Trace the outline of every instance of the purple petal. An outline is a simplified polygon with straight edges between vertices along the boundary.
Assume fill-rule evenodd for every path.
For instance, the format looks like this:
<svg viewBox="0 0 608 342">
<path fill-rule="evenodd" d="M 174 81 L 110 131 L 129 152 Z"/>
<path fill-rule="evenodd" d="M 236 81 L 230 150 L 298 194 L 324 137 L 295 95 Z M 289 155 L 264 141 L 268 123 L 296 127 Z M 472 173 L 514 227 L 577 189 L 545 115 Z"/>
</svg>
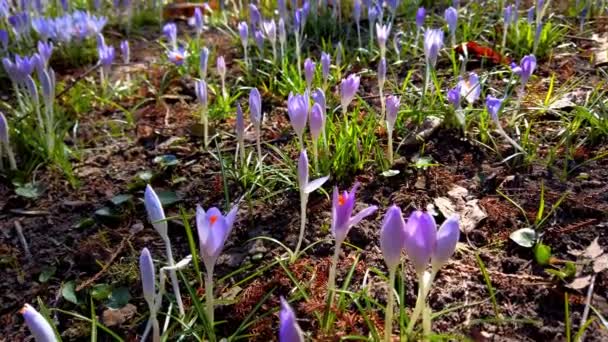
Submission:
<svg viewBox="0 0 608 342">
<path fill-rule="evenodd" d="M 281 309 L 279 315 L 280 320 L 279 333 L 279 342 L 303 342 L 304 340 L 301 330 L 296 320 L 295 314 L 293 310 L 287 301 L 281 296 Z"/>
<path fill-rule="evenodd" d="M 168 238 L 167 231 L 167 224 L 164 211 L 161 203 L 157 195 L 150 185 L 147 185 L 144 195 L 144 204 L 150 221 L 154 227 L 164 240 Z"/>
<path fill-rule="evenodd" d="M 443 266 L 447 262 L 454 252 L 460 236 L 459 221 L 458 215 L 453 215 L 443 223 L 437 233 L 437 245 L 432 257 L 432 265 L 433 269 L 437 270 Z"/>
<path fill-rule="evenodd" d="M 49 323 L 42 314 L 41 314 L 31 306 L 26 303 L 20 311 L 30 331 L 34 337 L 36 341 L 43 342 L 53 342 L 57 341 L 54 330 Z"/>
<path fill-rule="evenodd" d="M 143 248 L 143 249 L 140 255 L 139 262 L 140 274 L 142 285 L 144 298 L 150 307 L 154 306 L 155 288 L 155 269 L 154 265 L 153 260 L 149 251 L 147 248 Z"/>
<path fill-rule="evenodd" d="M 405 223 L 403 219 L 401 209 L 393 204 L 385 214 L 380 234 L 380 247 L 386 264 L 389 269 L 394 269 L 399 264 L 405 235 Z"/>
<path fill-rule="evenodd" d="M 414 211 L 408 219 L 405 231 L 404 247 L 416 271 L 419 275 L 424 272 L 435 249 L 436 245 L 436 236 L 437 232 L 434 218 L 428 213 L 420 211 Z"/>
</svg>

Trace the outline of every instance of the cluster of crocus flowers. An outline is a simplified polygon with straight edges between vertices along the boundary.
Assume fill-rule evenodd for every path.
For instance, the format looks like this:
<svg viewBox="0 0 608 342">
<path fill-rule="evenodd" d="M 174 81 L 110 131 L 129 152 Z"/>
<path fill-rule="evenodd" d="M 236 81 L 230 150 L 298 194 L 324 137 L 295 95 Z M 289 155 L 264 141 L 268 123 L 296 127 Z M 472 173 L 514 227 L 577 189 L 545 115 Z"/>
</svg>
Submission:
<svg viewBox="0 0 608 342">
<path fill-rule="evenodd" d="M 302 150 L 299 157 L 297 166 L 298 182 L 300 197 L 300 204 L 301 214 L 300 231 L 298 241 L 295 250 L 292 255 L 292 261 L 294 261 L 298 256 L 304 237 L 306 222 L 306 211 L 309 194 L 313 192 L 319 188 L 328 180 L 329 176 L 320 177 L 312 181 L 309 180 L 309 162 L 306 150 Z"/>
<path fill-rule="evenodd" d="M 151 186 L 147 185 L 144 195 L 144 203 L 150 222 L 161 237 L 162 238 L 166 248 L 166 254 L 169 267 L 174 267 L 175 265 L 170 240 L 168 234 L 168 225 L 161 202 L 158 196 Z M 176 272 L 172 269 L 170 272 L 170 276 L 180 315 L 182 317 L 185 313 Z"/>
<path fill-rule="evenodd" d="M 29 304 L 25 304 L 20 311 L 19 311 L 23 317 L 27 326 L 30 331 L 36 342 L 54 342 L 58 341 L 57 337 L 53 328 L 47 319 L 33 307 Z"/>
</svg>

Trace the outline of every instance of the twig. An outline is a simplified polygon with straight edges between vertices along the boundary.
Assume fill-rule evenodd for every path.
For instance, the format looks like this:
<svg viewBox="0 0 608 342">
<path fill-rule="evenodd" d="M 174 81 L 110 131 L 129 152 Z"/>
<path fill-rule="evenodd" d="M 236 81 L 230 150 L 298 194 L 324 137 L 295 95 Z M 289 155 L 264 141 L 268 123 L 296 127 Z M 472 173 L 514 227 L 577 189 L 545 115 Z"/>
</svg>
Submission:
<svg viewBox="0 0 608 342">
<path fill-rule="evenodd" d="M 596 273 L 592 275 L 592 276 L 588 290 L 586 299 L 585 306 L 581 320 L 580 326 L 583 327 L 588 319 L 589 311 L 591 305 L 591 301 L 594 289 L 594 285 L 596 277 Z M 586 330 L 581 333 L 580 339 L 579 337 L 578 342 L 583 342 L 585 336 Z"/>
<path fill-rule="evenodd" d="M 60 98 L 64 95 L 76 85 L 79 81 L 83 79 L 91 73 L 98 69 L 100 66 L 99 62 L 92 67 L 88 69 L 84 72 L 76 77 L 72 83 L 64 88 L 57 96 L 56 94 L 56 98 Z"/>
<path fill-rule="evenodd" d="M 104 265 L 102 269 L 91 278 L 82 283 L 75 288 L 77 292 L 92 285 L 106 272 L 109 267 L 117 257 L 122 251 L 127 243 L 133 236 L 132 232 L 126 237 L 123 238 L 115 252 L 111 256 L 109 260 Z"/>
<path fill-rule="evenodd" d="M 32 255 L 29 249 L 29 248 L 28 244 L 23 233 L 23 228 L 19 221 L 15 221 L 14 224 L 16 232 L 24 250 L 27 258 L 28 258 L 28 260 L 32 261 Z"/>
</svg>

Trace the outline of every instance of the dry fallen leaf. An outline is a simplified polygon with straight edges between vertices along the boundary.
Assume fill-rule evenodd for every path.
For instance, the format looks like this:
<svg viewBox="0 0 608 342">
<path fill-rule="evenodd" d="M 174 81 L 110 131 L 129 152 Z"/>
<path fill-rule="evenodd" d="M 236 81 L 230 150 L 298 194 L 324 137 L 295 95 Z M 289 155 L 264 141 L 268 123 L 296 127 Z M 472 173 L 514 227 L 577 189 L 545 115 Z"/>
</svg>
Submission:
<svg viewBox="0 0 608 342">
<path fill-rule="evenodd" d="M 598 242 L 598 238 L 596 237 L 592 242 L 585 250 L 585 251 L 582 256 L 592 259 L 594 259 L 601 255 L 604 252 Z"/>
<path fill-rule="evenodd" d="M 607 269 L 608 269 L 608 254 L 604 254 L 599 257 L 595 259 L 593 266 L 593 270 L 595 273 L 599 273 Z"/>
<path fill-rule="evenodd" d="M 119 326 L 126 322 L 131 320 L 137 312 L 137 308 L 132 304 L 129 303 L 123 307 L 119 309 L 113 309 L 109 308 L 103 311 L 102 318 L 103 324 L 109 327 L 115 326 Z"/>
<path fill-rule="evenodd" d="M 487 215 L 479 205 L 479 199 L 465 200 L 468 195 L 468 190 L 458 185 L 453 185 L 448 194 L 449 197 L 439 197 L 434 199 L 434 204 L 444 217 L 448 217 L 454 214 L 458 214 L 460 217 L 460 228 L 463 233 L 467 234 L 474 230 L 481 221 L 485 219 Z"/>
<path fill-rule="evenodd" d="M 574 281 L 567 286 L 571 288 L 579 290 L 584 288 L 590 285 L 591 277 L 590 275 L 587 276 L 579 277 L 574 280 Z"/>
</svg>

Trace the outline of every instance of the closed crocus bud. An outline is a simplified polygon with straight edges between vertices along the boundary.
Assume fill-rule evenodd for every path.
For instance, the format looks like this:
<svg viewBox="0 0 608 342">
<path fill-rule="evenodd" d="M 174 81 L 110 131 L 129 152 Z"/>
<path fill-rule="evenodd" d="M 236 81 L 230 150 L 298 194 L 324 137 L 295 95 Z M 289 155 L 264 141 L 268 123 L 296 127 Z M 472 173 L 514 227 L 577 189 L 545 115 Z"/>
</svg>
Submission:
<svg viewBox="0 0 608 342">
<path fill-rule="evenodd" d="M 235 205 L 225 217 L 218 209 L 214 207 L 206 211 L 201 207 L 197 205 L 196 212 L 196 223 L 200 246 L 200 253 L 207 267 L 213 266 L 215 263 L 224 246 L 225 242 L 233 227 L 238 209 Z"/>
<path fill-rule="evenodd" d="M 328 79 L 329 75 L 331 59 L 330 55 L 328 53 L 322 52 L 321 55 L 321 60 L 322 72 L 323 82 L 326 83 Z"/>
<path fill-rule="evenodd" d="M 444 34 L 442 30 L 436 29 L 430 29 L 425 31 L 424 36 L 424 50 L 427 64 L 428 64 L 434 67 L 436 64 L 438 55 L 440 50 L 443 46 Z"/>
<path fill-rule="evenodd" d="M 424 24 L 426 13 L 426 11 L 424 7 L 420 7 L 417 11 L 415 20 L 417 28 L 420 29 L 421 29 Z"/>
<path fill-rule="evenodd" d="M 317 104 L 319 104 L 325 117 L 326 109 L 326 100 L 324 91 L 320 88 L 317 88 L 312 94 L 313 101 Z"/>
<path fill-rule="evenodd" d="M 338 42 L 338 43 L 335 50 L 336 58 L 335 56 L 336 61 L 336 65 L 339 69 L 340 68 L 342 59 L 343 51 L 342 45 L 341 42 Z"/>
<path fill-rule="evenodd" d="M 121 54 L 123 59 L 123 63 L 125 64 L 129 64 L 130 60 L 130 52 L 129 43 L 127 40 L 123 40 L 120 44 Z"/>
<path fill-rule="evenodd" d="M 507 25 L 512 22 L 513 16 L 513 5 L 509 5 L 504 8 L 503 17 L 505 25 Z"/>
<path fill-rule="evenodd" d="M 240 22 L 238 25 L 238 30 L 242 45 L 245 47 L 248 45 L 248 26 L 246 22 Z"/>
<path fill-rule="evenodd" d="M 428 213 L 420 211 L 414 211 L 408 219 L 405 229 L 405 237 L 403 241 L 405 250 L 417 273 L 420 277 L 425 270 L 435 249 L 437 230 L 434 218 Z"/>
<path fill-rule="evenodd" d="M 361 18 L 361 0 L 354 0 L 353 9 L 353 17 L 356 23 L 359 23 Z"/>
<path fill-rule="evenodd" d="M 305 78 L 307 85 L 307 89 L 311 88 L 314 76 L 315 68 L 315 63 L 309 58 L 307 58 L 304 62 L 304 66 Z"/>
<path fill-rule="evenodd" d="M 461 79 L 458 84 L 460 91 L 460 95 L 466 99 L 469 104 L 473 104 L 481 95 L 481 88 L 479 78 L 476 73 L 472 72 L 469 76 L 467 80 Z"/>
<path fill-rule="evenodd" d="M 261 54 L 262 52 L 263 54 L 264 46 L 264 36 L 262 32 L 263 31 L 257 30 L 254 33 L 254 39 L 256 43 L 257 47 Z"/>
<path fill-rule="evenodd" d="M 200 8 L 201 7 L 196 7 L 194 11 L 194 18 L 193 23 L 196 29 L 196 30 L 199 34 L 203 31 L 204 21 L 202 12 Z"/>
<path fill-rule="evenodd" d="M 345 111 L 354 98 L 358 90 L 360 82 L 360 77 L 354 74 L 351 74 L 346 78 L 341 81 L 340 88 L 341 104 L 343 111 Z"/>
<path fill-rule="evenodd" d="M 163 207 L 157 195 L 150 185 L 147 185 L 144 195 L 144 204 L 150 221 L 159 234 L 164 240 L 168 239 L 167 228 L 167 224 Z"/>
<path fill-rule="evenodd" d="M 195 82 L 195 92 L 198 100 L 205 109 L 208 105 L 208 91 L 206 82 L 204 80 L 200 80 Z"/>
<path fill-rule="evenodd" d="M 380 233 L 380 246 L 384 260 L 389 270 L 396 268 L 399 264 L 405 235 L 405 223 L 403 219 L 401 209 L 394 205 L 389 208 L 384 217 Z"/>
<path fill-rule="evenodd" d="M 262 119 L 261 96 L 257 88 L 253 88 L 250 92 L 249 101 L 250 120 L 256 125 L 260 124 Z"/>
<path fill-rule="evenodd" d="M 53 329 L 49 323 L 42 314 L 41 314 L 31 306 L 26 303 L 20 311 L 31 333 L 34 337 L 37 342 L 53 342 L 57 341 L 57 339 Z"/>
<path fill-rule="evenodd" d="M 488 112 L 491 116 L 492 120 L 496 123 L 498 123 L 499 122 L 498 115 L 502 106 L 503 100 L 490 95 L 487 95 L 486 100 L 486 107 Z"/>
<path fill-rule="evenodd" d="M 209 54 L 209 50 L 207 47 L 203 47 L 200 52 L 199 61 L 199 65 L 201 77 L 201 79 L 205 79 L 207 74 L 208 60 Z"/>
<path fill-rule="evenodd" d="M 320 187 L 328 180 L 329 176 L 321 177 L 309 182 L 308 158 L 306 150 L 302 150 L 299 157 L 298 162 L 298 169 L 297 167 L 298 174 L 298 178 L 299 188 L 302 193 L 308 194 L 314 191 Z"/>
<path fill-rule="evenodd" d="M 250 24 L 253 28 L 257 27 L 261 20 L 261 15 L 258 9 L 254 4 L 250 4 L 249 7 L 249 12 Z"/>
<path fill-rule="evenodd" d="M 449 90 L 447 94 L 447 99 L 453 106 L 457 108 L 460 107 L 460 94 L 461 92 L 460 85 L 457 85 L 457 86 Z"/>
<path fill-rule="evenodd" d="M 276 30 L 276 25 L 274 20 L 268 20 L 270 21 L 265 21 L 263 24 L 264 31 L 266 35 L 266 36 L 271 42 L 275 42 L 277 33 Z"/>
<path fill-rule="evenodd" d="M 309 107 L 309 102 L 308 95 L 294 94 L 290 93 L 288 97 L 288 102 L 287 104 L 290 121 L 299 138 L 302 139 L 303 134 L 306 127 L 306 125 Z"/>
<path fill-rule="evenodd" d="M 383 88 L 386 79 L 387 65 L 386 60 L 383 56 L 378 64 L 377 76 L 380 87 Z"/>
<path fill-rule="evenodd" d="M 447 262 L 454 252 L 460 236 L 459 219 L 458 215 L 453 215 L 446 220 L 441 226 L 437 233 L 437 238 L 436 247 L 431 259 L 431 264 L 434 271 L 438 270 Z"/>
<path fill-rule="evenodd" d="M 400 97 L 395 96 L 391 95 L 386 98 L 386 112 L 387 114 L 386 119 L 390 130 L 392 130 L 396 121 L 397 118 L 400 105 Z"/>
<path fill-rule="evenodd" d="M 521 78 L 522 84 L 528 83 L 527 82 L 535 70 L 537 65 L 536 57 L 534 55 L 530 54 L 523 57 L 520 64 L 521 72 L 520 76 Z"/>
<path fill-rule="evenodd" d="M 216 61 L 217 71 L 219 76 L 223 79 L 225 78 L 227 70 L 225 60 L 223 56 L 219 56 Z"/>
<path fill-rule="evenodd" d="M 296 320 L 295 314 L 293 310 L 286 300 L 281 296 L 281 309 L 279 315 L 280 320 L 279 333 L 279 342 L 304 342 L 304 338 L 301 330 Z"/>
<path fill-rule="evenodd" d="M 312 108 L 310 112 L 310 122 L 309 120 L 310 131 L 313 142 L 317 141 L 323 128 L 325 120 L 324 115 L 324 111 L 318 103 L 315 103 Z"/>
<path fill-rule="evenodd" d="M 444 15 L 446 21 L 451 35 L 454 35 L 457 27 L 458 14 L 457 10 L 453 7 L 450 7 L 445 10 Z"/>
<path fill-rule="evenodd" d="M 533 6 L 529 8 L 527 12 L 527 20 L 528 24 L 532 24 L 534 22 L 535 8 L 534 6 Z"/>
<path fill-rule="evenodd" d="M 153 260 L 149 251 L 147 248 L 143 248 L 139 260 L 140 275 L 142 284 L 144 298 L 150 307 L 154 307 L 155 303 L 155 269 L 154 265 Z"/>
<path fill-rule="evenodd" d="M 163 26 L 163 33 L 166 37 L 168 41 L 172 46 L 174 50 L 177 46 L 177 27 L 175 23 L 168 23 Z"/>
<path fill-rule="evenodd" d="M 0 30 L 0 45 L 3 51 L 8 49 L 9 40 L 9 36 L 8 31 L 1 29 Z"/>
<path fill-rule="evenodd" d="M 377 210 L 377 206 L 371 206 L 361 211 L 353 217 L 352 215 L 356 202 L 356 191 L 360 184 L 356 182 L 350 192 L 344 191 L 341 194 L 336 186 L 334 189 L 332 204 L 332 218 L 331 231 L 338 244 L 342 243 L 345 239 L 350 229 L 366 217 L 372 214 Z"/>
<path fill-rule="evenodd" d="M 281 17 L 278 22 L 278 34 L 280 43 L 284 45 L 286 43 L 287 35 L 285 27 L 285 25 L 284 21 Z"/>
<path fill-rule="evenodd" d="M 37 45 L 38 54 L 40 59 L 45 67 L 48 66 L 48 63 L 52 55 L 53 49 L 53 43 L 51 42 L 47 42 L 39 41 Z"/>
</svg>

